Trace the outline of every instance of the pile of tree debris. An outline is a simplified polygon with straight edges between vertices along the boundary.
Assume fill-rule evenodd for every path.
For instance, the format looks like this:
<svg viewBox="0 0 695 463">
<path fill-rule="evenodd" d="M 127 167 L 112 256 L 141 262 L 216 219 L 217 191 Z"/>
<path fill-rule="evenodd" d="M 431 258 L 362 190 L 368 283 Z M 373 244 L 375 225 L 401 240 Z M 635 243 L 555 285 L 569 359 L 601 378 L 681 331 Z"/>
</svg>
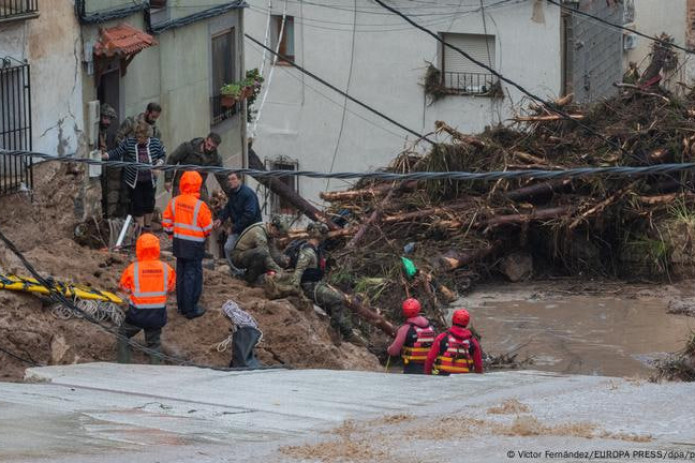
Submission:
<svg viewBox="0 0 695 463">
<path fill-rule="evenodd" d="M 362 294 L 370 303 L 395 315 L 404 294 L 418 296 L 435 308 L 450 300 L 452 292 L 464 293 L 476 280 L 502 276 L 516 282 L 533 276 L 582 275 L 658 280 L 687 275 L 695 262 L 692 240 L 695 235 L 693 176 L 691 170 L 635 176 L 594 175 L 548 180 L 531 177 L 486 181 L 432 180 L 393 182 L 361 181 L 352 190 L 323 193 L 322 198 L 331 204 L 326 216 L 344 226 L 332 232 L 331 253 L 338 263 L 331 275 L 332 283 Z M 412 152 L 403 153 L 385 170 L 400 173 L 457 171 L 474 172 L 547 170 L 558 171 L 576 168 L 653 166 L 658 164 L 692 162 L 695 151 L 695 97 L 678 98 L 654 86 L 622 85 L 619 96 L 587 108 L 572 104 L 571 96 L 553 103 L 553 107 L 533 106 L 515 118 L 516 126 L 492 128 L 479 135 L 462 134 L 442 121 L 436 123 L 437 132 L 450 134 L 450 143 L 435 144 L 425 156 Z M 413 278 L 406 275 L 403 258 L 410 259 L 420 271 Z M 556 113 L 560 108 L 569 118 Z"/>
</svg>

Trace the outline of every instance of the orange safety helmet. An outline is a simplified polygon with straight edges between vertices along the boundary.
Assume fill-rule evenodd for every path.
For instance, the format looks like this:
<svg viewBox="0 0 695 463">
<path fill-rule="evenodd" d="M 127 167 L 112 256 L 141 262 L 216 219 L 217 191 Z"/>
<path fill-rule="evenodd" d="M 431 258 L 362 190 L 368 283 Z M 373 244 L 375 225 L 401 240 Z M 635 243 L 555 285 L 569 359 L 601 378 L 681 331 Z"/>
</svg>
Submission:
<svg viewBox="0 0 695 463">
<path fill-rule="evenodd" d="M 421 310 L 421 304 L 417 299 L 413 298 L 407 298 L 402 304 L 402 312 L 405 318 L 409 318 L 417 316 Z"/>
<path fill-rule="evenodd" d="M 470 320 L 470 316 L 469 312 L 465 309 L 459 309 L 454 312 L 452 318 L 452 325 L 456 325 L 460 326 L 464 328 L 469 324 Z"/>
</svg>

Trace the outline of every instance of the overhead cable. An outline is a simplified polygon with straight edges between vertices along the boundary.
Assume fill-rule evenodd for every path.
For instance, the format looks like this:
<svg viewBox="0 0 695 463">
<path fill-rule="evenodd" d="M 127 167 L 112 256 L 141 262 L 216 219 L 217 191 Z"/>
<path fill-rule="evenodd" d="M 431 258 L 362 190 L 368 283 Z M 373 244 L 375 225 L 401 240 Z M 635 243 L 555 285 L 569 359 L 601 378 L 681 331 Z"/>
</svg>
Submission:
<svg viewBox="0 0 695 463">
<path fill-rule="evenodd" d="M 140 170 L 169 171 L 183 170 L 217 174 L 239 173 L 256 178 L 272 178 L 295 177 L 350 179 L 369 179 L 387 181 L 428 180 L 491 181 L 528 178 L 543 179 L 580 178 L 598 176 L 615 176 L 632 177 L 637 176 L 667 174 L 695 169 L 695 163 L 673 163 L 643 166 L 582 167 L 551 171 L 539 169 L 480 172 L 447 171 L 443 172 L 413 172 L 404 174 L 387 172 L 349 172 L 327 173 L 311 171 L 269 170 L 190 165 L 164 165 L 156 166 L 134 162 L 112 161 L 101 161 L 83 158 L 57 157 L 43 153 L 24 151 L 0 150 L 0 155 L 41 158 L 49 161 L 65 163 L 79 163 L 112 167 L 134 167 Z"/>
</svg>

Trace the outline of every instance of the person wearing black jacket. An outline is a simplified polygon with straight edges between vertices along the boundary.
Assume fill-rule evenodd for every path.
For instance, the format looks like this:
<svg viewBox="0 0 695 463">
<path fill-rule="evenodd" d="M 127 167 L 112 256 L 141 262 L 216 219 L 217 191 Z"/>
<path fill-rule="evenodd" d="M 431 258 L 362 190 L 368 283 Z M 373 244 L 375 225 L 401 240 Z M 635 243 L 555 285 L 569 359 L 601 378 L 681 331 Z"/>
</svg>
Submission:
<svg viewBox="0 0 695 463">
<path fill-rule="evenodd" d="M 241 273 L 233 264 L 231 258 L 231 252 L 240 235 L 245 229 L 254 224 L 262 221 L 260 206 L 257 196 L 253 190 L 242 182 L 242 175 L 237 173 L 232 173 L 227 176 L 227 181 L 229 189 L 228 202 L 220 212 L 214 223 L 214 228 L 219 228 L 229 218 L 233 224 L 224 246 L 224 253 L 227 260 L 233 273 Z"/>
</svg>

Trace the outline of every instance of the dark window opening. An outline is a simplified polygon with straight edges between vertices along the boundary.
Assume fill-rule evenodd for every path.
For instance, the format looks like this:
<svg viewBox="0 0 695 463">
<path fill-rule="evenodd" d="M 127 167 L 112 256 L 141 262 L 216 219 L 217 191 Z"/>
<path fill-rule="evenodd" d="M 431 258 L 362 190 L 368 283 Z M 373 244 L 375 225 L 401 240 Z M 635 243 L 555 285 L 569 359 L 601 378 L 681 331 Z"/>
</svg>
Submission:
<svg viewBox="0 0 695 463">
<path fill-rule="evenodd" d="M 236 62 L 236 38 L 235 29 L 233 28 L 212 37 L 212 85 L 211 108 L 211 121 L 213 125 L 221 122 L 233 116 L 239 112 L 240 108 L 239 102 L 235 102 L 229 101 L 220 94 L 220 90 L 223 85 L 237 81 Z"/>
<path fill-rule="evenodd" d="M 278 50 L 278 54 L 284 58 L 277 57 L 277 63 L 281 64 L 295 61 L 294 19 L 294 17 L 288 15 L 284 16 L 285 19 L 283 27 L 283 15 L 272 15 L 273 29 L 273 37 L 272 46 L 273 50 Z"/>
</svg>

